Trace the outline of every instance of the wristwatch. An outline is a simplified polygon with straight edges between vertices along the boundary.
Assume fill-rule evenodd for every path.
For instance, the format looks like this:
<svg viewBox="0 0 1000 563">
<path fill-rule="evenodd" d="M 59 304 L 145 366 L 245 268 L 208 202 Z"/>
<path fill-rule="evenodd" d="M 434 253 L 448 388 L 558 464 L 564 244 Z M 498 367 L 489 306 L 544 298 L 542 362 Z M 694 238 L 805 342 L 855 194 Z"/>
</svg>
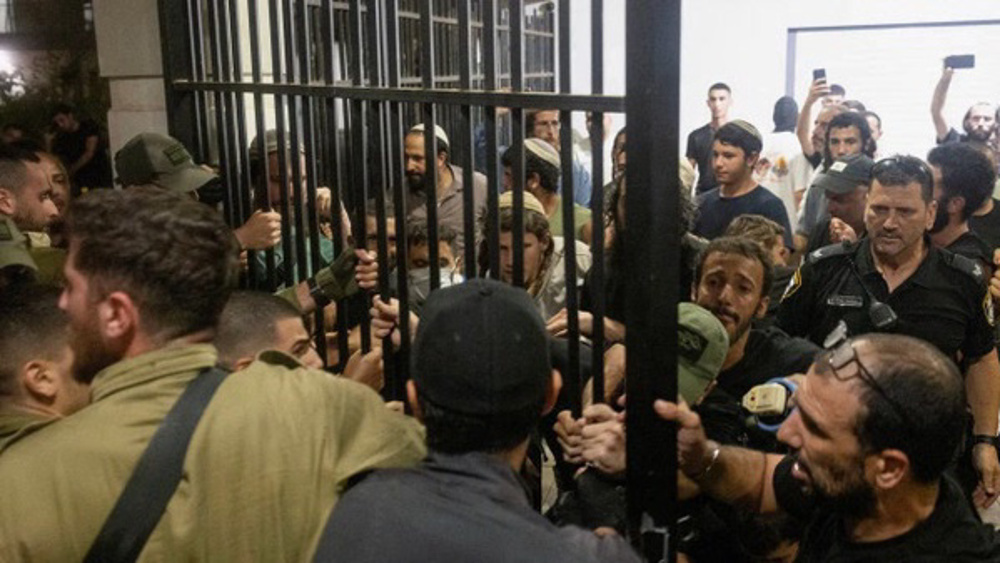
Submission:
<svg viewBox="0 0 1000 563">
<path fill-rule="evenodd" d="M 972 446 L 979 444 L 985 444 L 991 446 L 996 449 L 1000 450 L 1000 447 L 998 447 L 998 437 L 994 436 L 987 435 L 981 434 L 977 434 L 972 436 Z"/>
</svg>

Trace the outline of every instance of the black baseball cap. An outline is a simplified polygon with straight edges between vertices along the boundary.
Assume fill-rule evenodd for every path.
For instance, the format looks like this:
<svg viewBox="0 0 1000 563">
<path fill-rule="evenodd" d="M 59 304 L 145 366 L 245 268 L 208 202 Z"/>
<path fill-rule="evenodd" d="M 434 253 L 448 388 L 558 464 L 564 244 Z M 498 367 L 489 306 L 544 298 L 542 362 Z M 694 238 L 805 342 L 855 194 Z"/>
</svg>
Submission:
<svg viewBox="0 0 1000 563">
<path fill-rule="evenodd" d="M 525 290 L 490 279 L 474 279 L 432 292 L 424 306 L 413 347 L 413 379 L 421 397 L 440 408 L 475 416 L 486 416 L 516 411 L 542 403 L 551 378 L 552 366 L 544 322 Z"/>
<path fill-rule="evenodd" d="M 874 166 L 874 160 L 863 154 L 855 154 L 835 160 L 827 171 L 818 175 L 812 184 L 832 195 L 840 195 L 850 193 L 860 185 L 870 186 L 872 179 L 872 170 Z"/>
</svg>

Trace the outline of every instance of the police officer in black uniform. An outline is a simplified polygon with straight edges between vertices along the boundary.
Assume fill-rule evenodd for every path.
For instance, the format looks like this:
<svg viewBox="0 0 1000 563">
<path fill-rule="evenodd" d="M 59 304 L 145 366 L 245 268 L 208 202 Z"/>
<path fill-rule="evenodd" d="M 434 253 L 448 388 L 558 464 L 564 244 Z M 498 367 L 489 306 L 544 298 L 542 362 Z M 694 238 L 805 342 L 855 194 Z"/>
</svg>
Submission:
<svg viewBox="0 0 1000 563">
<path fill-rule="evenodd" d="M 977 499 L 987 507 L 1000 493 L 1000 468 L 996 450 L 997 418 L 1000 405 L 1000 370 L 993 334 L 993 306 L 986 285 L 988 274 L 978 262 L 932 246 L 927 235 L 936 218 L 932 173 L 923 161 L 909 155 L 880 160 L 873 169 L 873 180 L 865 215 L 867 236 L 856 243 L 844 243 L 820 248 L 807 256 L 786 289 L 778 315 L 778 325 L 791 335 L 806 337 L 820 344 L 842 320 L 852 336 L 872 332 L 890 332 L 918 337 L 934 344 L 961 367 L 966 379 L 967 398 L 974 418 L 972 462 L 980 477 Z"/>
</svg>

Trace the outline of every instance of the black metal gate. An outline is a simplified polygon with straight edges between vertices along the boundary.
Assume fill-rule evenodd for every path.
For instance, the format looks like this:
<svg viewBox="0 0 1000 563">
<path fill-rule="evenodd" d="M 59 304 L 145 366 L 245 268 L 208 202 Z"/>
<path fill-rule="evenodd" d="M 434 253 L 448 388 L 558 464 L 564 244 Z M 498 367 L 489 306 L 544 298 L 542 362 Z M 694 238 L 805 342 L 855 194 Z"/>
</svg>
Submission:
<svg viewBox="0 0 1000 563">
<path fill-rule="evenodd" d="M 464 186 L 473 186 L 475 169 L 487 176 L 487 256 L 477 255 L 472 189 L 463 190 L 464 277 L 481 276 L 480 259 L 491 276 L 499 276 L 498 147 L 524 137 L 526 110 L 559 110 L 561 154 L 572 154 L 572 112 L 594 112 L 592 139 L 603 139 L 602 114 L 625 112 L 630 123 L 627 180 L 627 300 L 628 482 L 631 530 L 649 556 L 661 550 L 676 496 L 674 434 L 652 414 L 653 397 L 676 397 L 676 305 L 678 294 L 677 190 L 680 0 L 624 0 L 607 4 L 626 11 L 627 96 L 603 96 L 604 1 L 546 0 L 160 0 L 160 13 L 170 134 L 184 142 L 201 161 L 217 164 L 225 186 L 224 214 L 231 226 L 239 226 L 256 210 L 274 207 L 283 215 L 281 247 L 248 257 L 247 286 L 272 289 L 304 280 L 326 261 L 323 248 L 331 242 L 336 256 L 347 239 L 337 213 L 342 204 L 351 218 L 351 236 L 362 245 L 368 238 L 365 210 L 373 205 L 379 257 L 388 256 L 387 215 L 396 217 L 396 273 L 380 258 L 380 294 L 387 298 L 394 289 L 404 311 L 408 307 L 406 191 L 402 144 L 412 124 L 424 123 L 424 155 L 437 155 L 436 124 L 448 131 L 450 161 L 461 166 Z M 591 93 L 571 94 L 570 10 L 591 10 Z M 566 284 L 570 359 L 563 375 L 576 415 L 581 408 L 579 301 L 575 284 Z M 603 280 L 604 258 L 603 144 L 593 147 L 592 240 L 594 279 Z M 592 307 L 595 320 L 592 347 L 594 401 L 603 401 L 603 299 L 598 291 Z M 564 233 L 564 241 L 574 241 L 572 159 L 562 158 Z M 395 361 L 386 361 L 389 396 L 403 398 L 408 352 L 405 339 Z M 276 130 L 277 154 L 277 171 L 265 157 L 252 161 L 252 140 L 270 128 Z M 347 359 L 349 303 L 337 304 L 337 361 Z M 512 160 L 514 210 L 523 209 L 524 156 L 517 148 Z M 438 264 L 438 206 L 426 205 L 430 264 Z M 316 312 L 316 345 L 324 359 L 329 357 L 323 313 Z M 321 217 L 316 197 L 323 185 L 330 189 L 333 214 Z M 361 348 L 370 347 L 366 304 L 360 304 Z M 428 201 L 435 201 L 435 167 L 427 165 L 424 186 Z M 512 248 L 523 247 L 523 216 L 515 212 Z M 514 284 L 523 280 L 523 256 L 513 253 Z M 575 279 L 575 257 L 567 252 L 565 278 Z M 475 136 L 485 140 L 484 158 L 475 158 Z M 440 271 L 430 268 L 430 288 L 440 287 Z M 305 167 L 290 165 L 288 155 L 304 154 Z M 280 185 L 280 197 L 271 201 L 268 182 Z M 409 332 L 404 314 L 401 329 Z"/>
</svg>

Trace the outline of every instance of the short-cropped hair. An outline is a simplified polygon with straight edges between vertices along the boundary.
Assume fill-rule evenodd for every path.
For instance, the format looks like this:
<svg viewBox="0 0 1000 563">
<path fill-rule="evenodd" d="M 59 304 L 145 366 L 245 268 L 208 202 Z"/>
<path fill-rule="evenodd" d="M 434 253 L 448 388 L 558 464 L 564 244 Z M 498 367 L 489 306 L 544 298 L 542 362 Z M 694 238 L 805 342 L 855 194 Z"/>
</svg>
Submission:
<svg viewBox="0 0 1000 563">
<path fill-rule="evenodd" d="M 215 210 L 182 194 L 153 187 L 137 187 L 127 190 L 94 190 L 76 199 L 68 207 L 66 222 L 72 266 L 87 278 L 93 298 L 102 298 L 117 290 L 127 293 L 142 313 L 142 329 L 152 337 L 165 340 L 207 329 L 213 329 L 238 277 L 237 242 L 232 232 Z"/>
<path fill-rule="evenodd" d="M 214 343 L 218 351 L 219 363 L 228 368 L 233 368 L 238 360 L 245 357 L 253 357 L 261 351 L 273 347 L 276 336 L 276 323 L 284 319 L 301 317 L 301 313 L 288 301 L 269 293 L 253 291 L 236 291 L 230 297 L 220 317 Z"/>
<path fill-rule="evenodd" d="M 9 396 L 18 394 L 17 376 L 20 369 L 27 362 L 35 360 L 58 361 L 66 351 L 68 318 L 58 305 L 61 290 L 53 286 L 28 284 L 6 289 L 0 293 L 0 396 Z"/>
</svg>

